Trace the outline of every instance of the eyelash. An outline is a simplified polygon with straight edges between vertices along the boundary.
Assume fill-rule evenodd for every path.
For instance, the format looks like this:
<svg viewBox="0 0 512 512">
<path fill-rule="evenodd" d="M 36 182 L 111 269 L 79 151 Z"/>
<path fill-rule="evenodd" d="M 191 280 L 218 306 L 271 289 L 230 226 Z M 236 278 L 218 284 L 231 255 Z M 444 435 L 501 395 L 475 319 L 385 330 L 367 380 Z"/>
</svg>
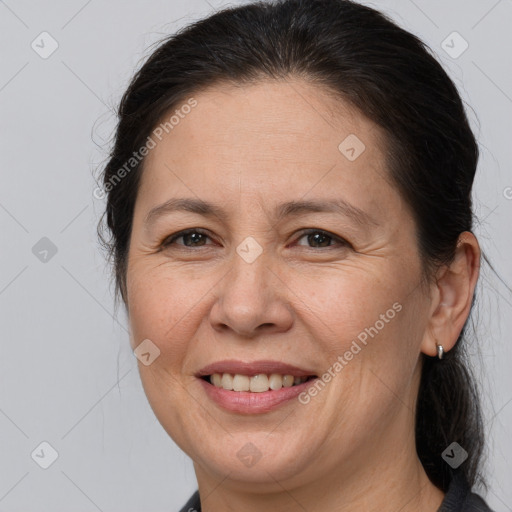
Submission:
<svg viewBox="0 0 512 512">
<path fill-rule="evenodd" d="M 164 239 L 161 245 L 162 248 L 166 248 L 174 244 L 176 240 L 192 233 L 197 233 L 203 235 L 211 239 L 207 232 L 199 228 L 190 228 L 176 233 Z M 318 233 L 331 239 L 331 240 L 339 242 L 340 246 L 345 247 L 351 247 L 351 244 L 342 238 L 327 231 L 315 228 L 309 228 L 302 231 L 297 241 L 308 235 Z M 306 247 L 309 249 L 328 249 L 334 246 L 330 245 L 322 248 Z M 178 244 L 183 246 L 184 249 L 194 249 L 194 247 L 190 247 L 183 244 Z M 205 246 L 196 246 L 200 248 Z"/>
</svg>

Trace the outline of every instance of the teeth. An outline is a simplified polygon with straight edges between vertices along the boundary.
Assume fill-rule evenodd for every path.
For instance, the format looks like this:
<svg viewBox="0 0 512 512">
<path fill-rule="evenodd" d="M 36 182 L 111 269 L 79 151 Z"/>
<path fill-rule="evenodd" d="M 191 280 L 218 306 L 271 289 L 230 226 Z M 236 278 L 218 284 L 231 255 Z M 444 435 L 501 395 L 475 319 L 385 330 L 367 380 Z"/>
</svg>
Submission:
<svg viewBox="0 0 512 512">
<path fill-rule="evenodd" d="M 289 387 L 293 386 L 294 382 L 294 377 L 291 375 L 285 375 L 283 378 L 283 387 Z"/>
<path fill-rule="evenodd" d="M 216 386 L 217 387 L 222 387 L 221 381 L 222 383 L 222 378 L 221 374 L 215 373 L 217 374 L 213 374 L 210 379 L 212 384 Z"/>
<path fill-rule="evenodd" d="M 236 391 L 249 391 L 250 389 L 250 380 L 248 376 L 242 375 L 235 375 L 233 378 L 233 390 Z"/>
<path fill-rule="evenodd" d="M 264 374 L 260 374 L 254 376 L 250 378 L 250 392 L 262 392 L 270 390 L 269 383 L 269 378 Z"/>
<path fill-rule="evenodd" d="M 274 390 L 278 390 L 282 388 L 283 386 L 283 379 L 281 375 L 277 374 L 271 374 L 269 378 L 269 385 L 270 389 Z"/>
<path fill-rule="evenodd" d="M 246 375 L 225 373 L 223 374 L 216 373 L 210 376 L 210 383 L 217 387 L 233 391 L 265 392 L 271 390 L 278 390 L 284 387 L 289 387 L 303 383 L 309 378 L 307 377 L 295 377 L 291 375 L 269 374 L 271 375 L 261 374 L 255 375 L 250 377 Z"/>
<path fill-rule="evenodd" d="M 222 375 L 221 382 L 221 387 L 227 390 L 233 390 L 233 376 L 230 374 L 226 373 Z"/>
</svg>

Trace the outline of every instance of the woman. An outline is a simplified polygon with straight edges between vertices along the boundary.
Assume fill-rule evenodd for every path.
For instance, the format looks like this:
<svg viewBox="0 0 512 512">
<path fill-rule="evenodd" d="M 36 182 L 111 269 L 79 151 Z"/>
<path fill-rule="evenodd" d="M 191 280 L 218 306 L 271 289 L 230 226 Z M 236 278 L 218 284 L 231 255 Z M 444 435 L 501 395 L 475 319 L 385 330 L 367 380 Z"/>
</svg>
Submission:
<svg viewBox="0 0 512 512">
<path fill-rule="evenodd" d="M 286 0 L 226 9 L 192 25 L 165 41 L 139 70 L 122 99 L 114 148 L 103 175 L 110 240 L 103 239 L 114 260 L 116 285 L 130 320 L 131 340 L 148 400 L 163 428 L 193 460 L 199 489 L 182 510 L 216 512 L 232 510 L 427 511 L 491 510 L 470 488 L 482 480 L 480 466 L 483 438 L 478 396 L 464 357 L 464 338 L 479 272 L 481 252 L 472 230 L 471 190 L 479 152 L 456 87 L 422 42 L 376 11 L 348 0 Z"/>
</svg>

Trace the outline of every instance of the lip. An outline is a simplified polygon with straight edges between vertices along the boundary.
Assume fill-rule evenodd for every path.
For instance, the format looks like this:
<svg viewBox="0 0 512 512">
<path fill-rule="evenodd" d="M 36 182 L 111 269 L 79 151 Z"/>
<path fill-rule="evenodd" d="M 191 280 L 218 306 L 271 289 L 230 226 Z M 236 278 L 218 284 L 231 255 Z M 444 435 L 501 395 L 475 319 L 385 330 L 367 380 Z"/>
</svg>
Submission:
<svg viewBox="0 0 512 512">
<path fill-rule="evenodd" d="M 253 376 L 259 374 L 270 374 L 274 373 L 284 375 L 291 375 L 295 377 L 303 377 L 316 375 L 315 371 L 302 368 L 282 362 L 269 360 L 261 360 L 250 362 L 246 362 L 235 360 L 223 360 L 208 365 L 202 368 L 195 376 L 202 377 L 216 373 L 224 373 L 237 374 L 249 376 Z"/>
<path fill-rule="evenodd" d="M 318 378 L 312 379 L 301 384 L 295 385 L 291 387 L 284 387 L 278 390 L 271 390 L 263 392 L 248 392 L 232 391 L 217 387 L 203 379 L 199 378 L 198 379 L 208 397 L 223 409 L 240 414 L 260 414 L 269 412 L 290 401 L 295 398 L 303 392 L 310 386 L 318 380 Z"/>
<path fill-rule="evenodd" d="M 246 362 L 235 360 L 223 360 L 208 365 L 202 368 L 196 375 L 207 396 L 214 402 L 223 409 L 241 414 L 260 414 L 269 412 L 297 397 L 316 381 L 318 377 L 290 387 L 283 387 L 278 390 L 271 390 L 263 392 L 254 392 L 232 391 L 217 387 L 203 378 L 216 373 L 226 373 L 253 376 L 259 374 L 269 374 L 276 373 L 282 375 L 291 375 L 295 377 L 303 377 L 316 376 L 315 371 L 278 361 L 266 360 L 261 360 L 250 362 Z"/>
</svg>

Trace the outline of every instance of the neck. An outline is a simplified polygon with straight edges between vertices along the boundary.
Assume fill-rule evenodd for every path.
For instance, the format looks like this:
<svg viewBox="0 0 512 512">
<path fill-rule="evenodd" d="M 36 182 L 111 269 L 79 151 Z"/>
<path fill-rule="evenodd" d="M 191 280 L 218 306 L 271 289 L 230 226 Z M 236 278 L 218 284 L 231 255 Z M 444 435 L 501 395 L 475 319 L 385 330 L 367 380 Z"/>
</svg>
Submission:
<svg viewBox="0 0 512 512">
<path fill-rule="evenodd" d="M 294 512 L 298 510 L 328 510 L 332 512 L 358 512 L 362 510 L 369 512 L 436 512 L 443 501 L 444 493 L 430 481 L 416 453 L 413 408 L 400 406 L 389 416 L 393 418 L 380 432 L 374 431 L 358 443 L 358 448 L 327 465 L 323 456 L 312 462 L 312 467 L 323 470 L 294 476 L 290 479 L 280 480 L 268 470 L 268 484 L 239 481 L 235 471 L 226 475 L 213 474 L 198 464 L 194 464 L 199 487 L 203 512 L 226 512 L 242 510 L 246 512 L 259 512 L 263 509 L 275 512 Z"/>
<path fill-rule="evenodd" d="M 212 478 L 195 464 L 203 512 L 226 512 L 242 510 L 249 512 L 259 512 L 263 509 L 278 512 L 294 512 L 298 510 L 328 510 L 334 512 L 354 512 L 364 510 L 368 512 L 436 512 L 440 506 L 445 494 L 431 483 L 414 451 L 414 457 L 409 457 L 409 446 L 403 446 L 399 453 L 389 453 L 375 461 L 364 470 L 355 472 L 349 468 L 345 468 L 344 472 L 330 472 L 305 485 L 295 486 L 273 479 L 269 485 L 273 488 L 268 492 L 254 491 L 229 476 L 224 479 Z"/>
</svg>

